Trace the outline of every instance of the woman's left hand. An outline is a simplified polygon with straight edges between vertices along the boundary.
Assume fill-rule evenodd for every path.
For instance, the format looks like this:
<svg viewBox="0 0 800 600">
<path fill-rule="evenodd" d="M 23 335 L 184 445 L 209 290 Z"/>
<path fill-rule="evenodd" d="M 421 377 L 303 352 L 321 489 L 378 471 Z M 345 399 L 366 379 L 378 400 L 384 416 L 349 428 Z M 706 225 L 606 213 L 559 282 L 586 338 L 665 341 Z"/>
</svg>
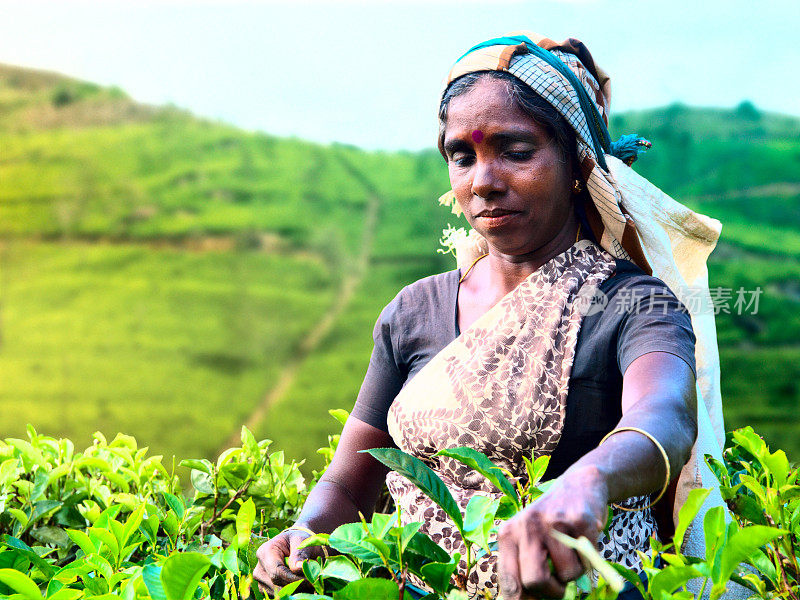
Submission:
<svg viewBox="0 0 800 600">
<path fill-rule="evenodd" d="M 500 587 L 504 600 L 519 600 L 531 598 L 563 598 L 566 583 L 579 577 L 585 570 L 581 561 L 575 552 L 554 539 L 550 532 L 555 529 L 576 538 L 583 536 L 593 541 L 598 539 L 608 516 L 608 491 L 596 469 L 585 468 L 578 470 L 569 470 L 554 482 L 549 490 L 532 504 L 500 526 L 498 538 Z"/>
</svg>

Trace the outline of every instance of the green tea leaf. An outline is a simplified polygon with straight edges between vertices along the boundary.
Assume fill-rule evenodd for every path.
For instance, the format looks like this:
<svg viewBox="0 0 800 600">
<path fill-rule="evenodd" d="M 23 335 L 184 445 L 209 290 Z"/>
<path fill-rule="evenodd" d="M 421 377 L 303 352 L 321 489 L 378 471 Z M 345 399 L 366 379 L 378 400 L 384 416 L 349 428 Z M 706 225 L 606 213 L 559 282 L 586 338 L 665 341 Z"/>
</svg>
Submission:
<svg viewBox="0 0 800 600">
<path fill-rule="evenodd" d="M 667 566 L 650 579 L 650 591 L 653 598 L 660 598 L 664 595 L 668 596 L 686 584 L 690 579 L 702 576 L 702 573 L 692 566 Z"/>
<path fill-rule="evenodd" d="M 19 461 L 14 458 L 6 458 L 0 465 L 0 486 L 4 486 L 17 479 L 19 472 Z"/>
<path fill-rule="evenodd" d="M 541 455 L 532 461 L 532 462 L 524 457 L 529 478 L 529 486 L 537 486 L 544 475 L 549 465 L 550 455 Z"/>
<path fill-rule="evenodd" d="M 37 465 L 43 469 L 47 468 L 46 462 L 40 450 L 24 440 L 13 438 L 6 438 L 5 442 L 17 450 L 17 451 L 27 465 L 30 465 L 25 469 L 31 471 L 30 466 Z"/>
<path fill-rule="evenodd" d="M 70 539 L 66 532 L 61 527 L 45 526 L 31 530 L 30 534 L 33 538 L 42 543 L 47 544 L 52 544 L 65 549 L 70 547 Z"/>
<path fill-rule="evenodd" d="M 412 522 L 403 526 L 400 537 L 400 552 L 403 553 L 411 539 L 414 537 L 422 525 L 422 523 L 418 522 Z"/>
<path fill-rule="evenodd" d="M 48 475 L 45 471 L 40 469 L 36 472 L 34 480 L 34 486 L 31 493 L 31 501 L 35 502 L 43 497 L 48 484 Z"/>
<path fill-rule="evenodd" d="M 142 570 L 142 577 L 149 594 L 153 600 L 168 600 L 161 580 L 162 567 L 152 564 L 148 564 Z"/>
<path fill-rule="evenodd" d="M 397 600 L 399 597 L 399 589 L 396 583 L 392 581 L 384 579 L 361 579 L 349 583 L 343 588 L 333 594 L 334 600 Z"/>
<path fill-rule="evenodd" d="M 113 533 L 106 529 L 98 527 L 91 527 L 89 530 L 90 537 L 101 541 L 109 550 L 113 556 L 117 557 L 119 556 L 120 548 L 117 540 Z"/>
<path fill-rule="evenodd" d="M 315 534 L 304 539 L 297 547 L 298 549 L 302 549 L 307 547 L 323 545 L 325 546 L 329 545 L 330 534 Z"/>
<path fill-rule="evenodd" d="M 66 531 L 71 540 L 83 551 L 86 556 L 96 553 L 98 549 L 89 537 L 84 531 L 71 529 Z"/>
<path fill-rule="evenodd" d="M 676 552 L 680 552 L 684 539 L 686 531 L 699 512 L 711 491 L 710 489 L 704 489 L 695 489 L 690 491 L 684 504 L 679 511 L 678 522 L 674 536 L 674 544 Z"/>
<path fill-rule="evenodd" d="M 214 495 L 214 484 L 210 475 L 200 470 L 192 469 L 190 478 L 193 486 L 200 494 Z"/>
<path fill-rule="evenodd" d="M 343 426 L 345 425 L 349 415 L 348 411 L 341 409 L 332 409 L 328 411 L 330 415 L 334 418 Z"/>
<path fill-rule="evenodd" d="M 519 512 L 518 506 L 507 496 L 503 496 L 499 499 L 499 503 L 495 515 L 495 519 L 505 520 L 509 519 Z"/>
<path fill-rule="evenodd" d="M 767 523 L 763 507 L 752 497 L 748 495 L 739 493 L 727 503 L 732 512 L 741 518 L 754 524 L 763 525 Z"/>
<path fill-rule="evenodd" d="M 451 578 L 457 567 L 457 563 L 454 561 L 442 563 L 438 562 L 425 564 L 421 568 L 421 574 L 425 582 L 433 588 L 435 592 L 443 596 L 448 592 L 451 586 Z"/>
<path fill-rule="evenodd" d="M 725 515 L 723 506 L 715 506 L 708 510 L 705 515 L 703 523 L 703 528 L 706 547 L 706 561 L 713 566 L 720 546 L 720 541 L 726 530 Z"/>
<path fill-rule="evenodd" d="M 375 512 L 372 516 L 371 526 L 373 535 L 378 538 L 383 539 L 397 522 L 397 513 L 391 514 L 386 514 Z"/>
<path fill-rule="evenodd" d="M 206 459 L 189 459 L 183 460 L 179 463 L 179 466 L 189 468 L 206 474 L 211 476 L 213 467 L 211 462 Z"/>
<path fill-rule="evenodd" d="M 727 469 L 723 463 L 709 454 L 705 454 L 704 459 L 709 468 L 718 480 L 722 486 L 730 486 L 730 478 Z"/>
<path fill-rule="evenodd" d="M 752 427 L 749 426 L 736 430 L 732 434 L 733 441 L 749 452 L 754 457 L 761 461 L 762 457 L 767 453 L 766 445 L 764 441 L 759 435 L 755 433 Z"/>
<path fill-rule="evenodd" d="M 237 513 L 236 520 L 236 527 L 238 547 L 245 547 L 250 537 L 253 523 L 256 515 L 256 508 L 252 498 L 248 498 L 240 507 Z"/>
<path fill-rule="evenodd" d="M 243 463 L 236 462 L 223 465 L 218 471 L 217 486 L 225 486 L 236 489 L 243 485 L 245 481 L 250 475 L 251 470 L 250 465 Z"/>
<path fill-rule="evenodd" d="M 31 561 L 42 573 L 47 578 L 51 578 L 56 571 L 56 568 L 38 555 L 35 551 L 22 541 L 10 535 L 3 535 L 3 542 L 9 549 Z"/>
<path fill-rule="evenodd" d="M 111 579 L 114 574 L 114 570 L 109 562 L 104 557 L 99 554 L 94 554 L 85 558 L 86 563 L 93 565 L 98 573 L 107 580 Z"/>
<path fill-rule="evenodd" d="M 161 573 L 161 579 L 167 600 L 191 600 L 201 578 L 206 572 L 210 566 L 210 560 L 204 555 L 194 552 L 186 552 L 184 553 L 174 554 L 165 560 Z"/>
<path fill-rule="evenodd" d="M 131 512 L 126 521 L 124 526 L 121 544 L 124 546 L 128 544 L 133 534 L 139 530 L 139 528 L 143 520 L 146 506 L 143 502 L 139 507 Z"/>
<path fill-rule="evenodd" d="M 84 596 L 84 592 L 80 590 L 65 588 L 61 589 L 53 594 L 47 596 L 47 600 L 76 600 Z"/>
<path fill-rule="evenodd" d="M 464 522 L 464 539 L 476 544 L 488 552 L 488 540 L 489 532 L 494 524 L 494 517 L 500 500 L 477 494 L 470 499 L 465 511 Z"/>
<path fill-rule="evenodd" d="M 625 580 L 631 584 L 641 593 L 643 597 L 645 596 L 643 583 L 638 573 L 621 565 L 613 562 L 611 565 L 623 578 Z"/>
<path fill-rule="evenodd" d="M 366 541 L 365 538 L 369 536 L 363 529 L 361 523 L 351 523 L 340 526 L 330 534 L 329 545 L 340 552 L 351 555 L 363 561 L 373 564 L 384 564 L 381 559 L 380 552 L 373 544 Z"/>
<path fill-rule="evenodd" d="M 500 468 L 493 464 L 490 459 L 478 451 L 468 447 L 460 447 L 440 451 L 436 454 L 454 459 L 479 472 L 500 491 L 513 501 L 518 510 L 520 507 L 520 501 L 515 487 L 507 478 Z"/>
<path fill-rule="evenodd" d="M 30 520 L 29 515 L 23 511 L 19 509 L 15 508 L 10 508 L 5 511 L 14 517 L 18 521 L 22 528 L 26 528 Z"/>
<path fill-rule="evenodd" d="M 247 547 L 247 557 L 248 567 L 251 573 L 258 563 L 258 559 L 256 553 L 262 544 L 268 541 L 268 537 L 261 536 L 254 534 L 252 534 Z"/>
<path fill-rule="evenodd" d="M 789 532 L 778 528 L 755 525 L 737 531 L 731 535 L 722 549 L 720 572 L 718 582 L 726 582 L 739 564 L 748 560 L 762 546 Z"/>
<path fill-rule="evenodd" d="M 241 429 L 241 439 L 243 448 L 247 450 L 249 454 L 255 458 L 260 456 L 260 451 L 256 440 L 252 433 L 244 424 Z"/>
<path fill-rule="evenodd" d="M 302 564 L 302 570 L 304 575 L 307 580 L 313 584 L 316 583 L 320 576 L 322 569 L 320 563 L 315 560 L 304 560 Z"/>
<path fill-rule="evenodd" d="M 410 560 L 416 555 L 418 563 L 429 562 L 449 562 L 451 559 L 448 553 L 440 546 L 434 542 L 425 534 L 421 532 L 417 532 L 408 543 L 406 549 L 406 553 Z"/>
<path fill-rule="evenodd" d="M 277 591 L 275 598 L 277 599 L 286 598 L 290 596 L 301 584 L 305 580 L 301 579 L 290 583 L 284 586 Z"/>
<path fill-rule="evenodd" d="M 162 528 L 167 534 L 171 541 L 175 540 L 178 533 L 179 526 L 175 512 L 169 511 L 161 522 Z"/>
<path fill-rule="evenodd" d="M 176 496 L 172 494 L 167 492 L 163 492 L 163 496 L 166 503 L 170 508 L 176 514 L 178 521 L 182 521 L 184 517 L 185 513 L 185 505 L 183 501 Z"/>
<path fill-rule="evenodd" d="M 53 512 L 63 506 L 63 502 L 52 500 L 41 500 L 34 503 L 29 525 L 31 525 L 41 519 L 49 516 Z"/>
<path fill-rule="evenodd" d="M 788 474 L 790 470 L 790 466 L 784 450 L 778 450 L 771 454 L 767 452 L 761 457 L 761 461 L 766 470 L 771 474 L 774 479 L 775 487 L 780 488 L 786 484 Z"/>
<path fill-rule="evenodd" d="M 240 575 L 239 563 L 237 553 L 237 549 L 235 546 L 231 545 L 222 552 L 221 561 L 225 568 L 237 575 Z"/>
<path fill-rule="evenodd" d="M 446 514 L 452 519 L 459 531 L 463 531 L 463 520 L 459 507 L 447 487 L 434 471 L 420 460 L 396 448 L 377 448 L 361 451 L 368 453 L 388 467 L 407 478 L 432 500 L 443 509 Z"/>
<path fill-rule="evenodd" d="M 14 569 L 0 569 L 0 581 L 21 595 L 27 600 L 42 600 L 41 592 L 35 582 L 26 575 Z"/>
<path fill-rule="evenodd" d="M 363 541 L 371 544 L 376 547 L 379 553 L 387 562 L 391 560 L 392 553 L 391 549 L 396 547 L 396 543 L 392 541 L 387 542 L 372 536 L 368 536 L 363 539 Z"/>
<path fill-rule="evenodd" d="M 354 563 L 347 557 L 340 555 L 331 557 L 326 560 L 321 573 L 323 577 L 340 579 L 346 581 L 353 581 L 361 578 L 360 572 Z"/>
</svg>

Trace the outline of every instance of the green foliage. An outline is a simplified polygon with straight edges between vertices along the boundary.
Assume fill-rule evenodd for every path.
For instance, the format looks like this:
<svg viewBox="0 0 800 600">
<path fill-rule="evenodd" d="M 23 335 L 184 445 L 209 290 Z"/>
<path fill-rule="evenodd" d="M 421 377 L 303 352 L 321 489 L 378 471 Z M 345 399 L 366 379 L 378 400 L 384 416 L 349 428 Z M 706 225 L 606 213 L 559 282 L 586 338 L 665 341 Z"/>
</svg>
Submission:
<svg viewBox="0 0 800 600">
<path fill-rule="evenodd" d="M 578 552 L 594 572 L 596 583 L 584 576 L 569 585 L 565 598 L 616 598 L 626 585 L 637 588 L 646 600 L 690 599 L 707 591 L 713 600 L 722 596 L 733 582 L 746 588 L 759 598 L 793 598 L 798 591 L 797 530 L 800 525 L 800 469 L 791 467 L 783 451 L 770 452 L 763 440 L 748 427 L 732 433 L 724 464 L 707 459 L 720 481 L 722 494 L 737 519 L 728 523 L 722 506 L 707 510 L 703 523 L 707 551 L 704 557 L 687 556 L 681 552 L 684 535 L 706 502 L 710 490 L 694 489 L 680 511 L 674 542 L 651 541 L 651 554 L 641 554 L 646 580 L 624 567 L 604 562 L 589 539 L 573 539 L 559 532 L 552 532 L 561 542 Z M 403 550 L 403 529 L 410 528 L 416 541 L 420 523 L 411 523 L 400 529 L 400 515 L 375 515 L 371 523 L 344 525 L 331 534 L 307 539 L 304 546 L 324 544 L 342 552 L 363 577 L 373 577 L 381 566 L 391 579 L 391 594 L 405 586 L 407 573 L 414 574 L 433 590 L 433 597 L 445 598 L 464 589 L 464 582 L 454 574 L 458 557 L 446 560 L 430 555 L 436 561 L 420 566 Z M 497 548 L 489 539 L 496 534 L 496 524 L 514 514 L 522 505 L 504 515 L 498 514 L 498 501 L 480 494 L 471 500 L 464 515 L 453 519 L 467 546 L 467 571 L 474 565 L 470 558 L 477 546 L 490 553 Z M 439 455 L 458 460 L 482 473 L 512 503 L 519 498 L 535 498 L 538 494 L 531 489 L 547 466 L 546 456 L 527 463 L 532 477 L 516 491 L 498 468 L 470 449 L 461 448 L 443 451 Z M 449 492 L 443 491 L 444 484 L 424 463 L 395 449 L 370 450 L 371 454 L 406 477 L 444 509 L 451 509 Z M 305 572 L 319 597 L 335 599 L 341 582 L 324 578 L 327 562 Z M 742 504 L 743 487 L 752 493 L 751 502 Z"/>
<path fill-rule="evenodd" d="M 216 462 L 200 459 L 183 460 L 180 466 L 191 470 L 193 498 L 185 497 L 175 475 L 130 436 L 120 435 L 110 442 L 97 433 L 91 446 L 78 453 L 70 440 L 41 436 L 30 426 L 27 439 L 9 438 L 0 443 L 0 534 L 0 596 L 24 600 L 103 598 L 171 600 L 263 598 L 251 576 L 258 545 L 294 521 L 308 492 L 297 463 L 286 461 L 282 452 L 269 452 L 269 440 L 258 441 L 243 427 L 241 446 L 225 451 Z M 554 532 L 561 542 L 577 551 L 594 573 L 569 584 L 566 598 L 614 599 L 624 584 L 638 588 L 646 600 L 687 599 L 694 597 L 686 586 L 692 582 L 716 600 L 735 582 L 751 590 L 758 598 L 792 598 L 798 589 L 798 536 L 800 532 L 800 469 L 791 466 L 782 450 L 772 452 L 750 427 L 732 432 L 723 462 L 706 459 L 720 481 L 721 492 L 735 518 L 729 523 L 721 506 L 707 510 L 703 525 L 707 547 L 705 556 L 695 557 L 681 553 L 684 534 L 708 498 L 709 490 L 693 490 L 681 510 L 674 542 L 651 540 L 651 553 L 641 555 L 647 582 L 622 566 L 605 563 L 591 542 Z M 430 599 L 464 600 L 465 580 L 456 570 L 462 556 L 451 556 L 419 530 L 422 523 L 403 524 L 400 513 L 374 513 L 370 521 L 344 524 L 331 533 L 308 537 L 301 546 L 325 545 L 340 554 L 303 563 L 304 579 L 280 590 L 278 598 L 341 600 L 399 598 L 412 575 L 431 589 Z M 547 466 L 547 456 L 528 462 L 529 479 L 512 483 L 503 472 L 473 450 L 458 448 L 440 452 L 442 457 L 457 460 L 483 474 L 497 489 L 496 497 L 476 494 L 462 515 L 440 478 L 422 462 L 395 449 L 372 450 L 373 455 L 417 484 L 424 493 L 450 512 L 467 546 L 466 566 L 471 571 L 478 556 L 496 551 L 497 526 L 542 494 L 537 482 Z M 341 423 L 347 413 L 334 411 Z"/>
<path fill-rule="evenodd" d="M 252 546 L 295 520 L 308 490 L 295 462 L 286 462 L 282 452 L 269 452 L 269 440 L 258 442 L 245 427 L 242 431 L 242 447 L 228 449 L 215 463 L 205 460 L 185 460 L 180 466 L 190 468 L 194 498 L 185 498 L 176 475 L 165 468 L 159 456 L 148 456 L 148 448 L 139 448 L 135 439 L 120 434 L 110 443 L 98 432 L 91 446 L 78 453 L 70 440 L 41 436 L 30 426 L 27 440 L 10 438 L 0 443 L 0 495 L 3 511 L 0 515 L 0 596 L 13 598 L 70 600 L 119 597 L 127 599 L 190 600 L 201 594 L 212 599 L 251 596 Z"/>
</svg>

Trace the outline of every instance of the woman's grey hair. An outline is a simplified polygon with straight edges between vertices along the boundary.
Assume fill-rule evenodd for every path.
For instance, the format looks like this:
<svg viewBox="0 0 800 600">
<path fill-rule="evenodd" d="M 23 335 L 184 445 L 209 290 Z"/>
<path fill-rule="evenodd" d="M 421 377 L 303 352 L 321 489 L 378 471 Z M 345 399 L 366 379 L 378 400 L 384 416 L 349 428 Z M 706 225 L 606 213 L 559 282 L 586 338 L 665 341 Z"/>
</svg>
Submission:
<svg viewBox="0 0 800 600">
<path fill-rule="evenodd" d="M 560 150 L 563 160 L 570 160 L 574 168 L 578 169 L 577 140 L 574 130 L 557 110 L 538 95 L 526 84 L 510 73 L 503 71 L 478 71 L 463 75 L 451 82 L 445 92 L 439 108 L 439 127 L 438 146 L 442 156 L 446 158 L 443 145 L 449 104 L 452 99 L 467 92 L 480 80 L 486 77 L 506 81 L 510 98 L 518 107 L 544 127 L 550 134 Z"/>
</svg>

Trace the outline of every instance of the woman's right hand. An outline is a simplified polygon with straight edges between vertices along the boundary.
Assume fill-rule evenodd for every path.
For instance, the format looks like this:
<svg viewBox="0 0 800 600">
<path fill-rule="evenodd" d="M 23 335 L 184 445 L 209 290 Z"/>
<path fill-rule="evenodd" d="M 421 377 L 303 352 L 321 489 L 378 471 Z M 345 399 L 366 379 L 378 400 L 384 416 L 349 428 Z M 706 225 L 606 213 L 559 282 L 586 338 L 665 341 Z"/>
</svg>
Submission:
<svg viewBox="0 0 800 600">
<path fill-rule="evenodd" d="M 351 417 L 345 425 L 333 460 L 321 478 L 310 492 L 296 526 L 307 527 L 316 532 L 331 532 L 344 523 L 360 522 L 361 514 L 370 516 L 381 490 L 388 469 L 370 455 L 359 452 L 365 449 L 393 446 L 393 442 L 388 433 Z M 298 549 L 298 545 L 310 535 L 307 531 L 289 528 L 262 545 L 257 552 L 258 563 L 252 573 L 262 592 L 274 594 L 276 590 L 292 582 L 302 578 L 302 564 L 305 559 L 320 557 L 324 553 L 320 546 Z"/>
<path fill-rule="evenodd" d="M 283 586 L 303 578 L 302 564 L 304 560 L 313 559 L 323 554 L 321 547 L 313 546 L 306 548 L 298 549 L 298 545 L 310 535 L 306 532 L 295 529 L 287 529 L 261 545 L 257 551 L 258 564 L 253 571 L 253 576 L 259 583 L 259 588 L 262 592 L 273 595 Z"/>
</svg>

